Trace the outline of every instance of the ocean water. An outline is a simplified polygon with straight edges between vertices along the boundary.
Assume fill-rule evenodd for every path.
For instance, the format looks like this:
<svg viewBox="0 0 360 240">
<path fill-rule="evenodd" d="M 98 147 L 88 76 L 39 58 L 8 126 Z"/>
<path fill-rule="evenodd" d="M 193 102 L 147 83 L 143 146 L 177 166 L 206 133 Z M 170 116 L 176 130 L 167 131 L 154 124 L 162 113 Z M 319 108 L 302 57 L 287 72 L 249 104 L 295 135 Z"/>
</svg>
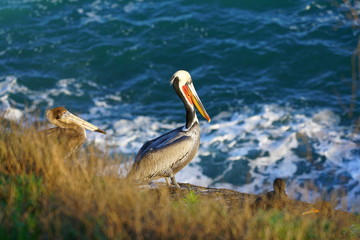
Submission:
<svg viewBox="0 0 360 240">
<path fill-rule="evenodd" d="M 30 119 L 37 113 L 43 120 L 45 109 L 61 105 L 108 132 L 107 136 L 89 132 L 89 139 L 102 148 L 107 147 L 118 153 L 134 156 L 144 142 L 183 124 L 185 120 L 185 112 L 182 104 L 169 84 L 169 79 L 176 70 L 184 69 L 191 73 L 195 87 L 212 120 L 209 124 L 198 114 L 202 132 L 200 150 L 192 163 L 177 174 L 178 181 L 208 186 L 229 188 L 249 193 L 261 193 L 271 189 L 271 183 L 277 177 L 285 178 L 288 185 L 287 191 L 291 198 L 312 201 L 319 197 L 328 201 L 334 192 L 341 192 L 346 203 L 338 205 L 347 209 L 354 208 L 359 211 L 360 201 L 360 151 L 358 87 L 359 83 L 356 52 L 359 36 L 359 21 L 355 18 L 360 12 L 360 5 L 355 0 L 345 5 L 343 1 L 298 0 L 244 1 L 217 0 L 196 2 L 185 0 L 131 0 L 5 0 L 0 2 L 0 110 L 10 119 Z"/>
</svg>

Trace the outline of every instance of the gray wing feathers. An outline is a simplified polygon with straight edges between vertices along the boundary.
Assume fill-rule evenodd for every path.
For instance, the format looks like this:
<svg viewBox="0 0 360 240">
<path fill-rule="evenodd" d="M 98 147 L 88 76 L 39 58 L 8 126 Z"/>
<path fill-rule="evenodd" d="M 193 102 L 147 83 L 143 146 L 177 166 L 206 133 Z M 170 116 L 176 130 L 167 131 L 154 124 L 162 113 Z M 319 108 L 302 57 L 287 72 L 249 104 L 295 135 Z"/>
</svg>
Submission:
<svg viewBox="0 0 360 240">
<path fill-rule="evenodd" d="M 155 176 L 162 177 L 160 176 L 169 174 L 174 164 L 176 164 L 180 161 L 187 155 L 189 150 L 193 144 L 191 137 L 185 136 L 180 136 L 175 138 L 167 138 L 159 144 L 150 149 L 144 153 L 141 158 L 137 156 L 137 158 L 133 166 L 133 172 L 136 176 L 136 178 L 151 178 Z M 154 139 L 153 141 L 145 143 L 147 144 L 147 148 L 158 139 Z"/>
<path fill-rule="evenodd" d="M 148 141 L 141 147 L 136 156 L 134 163 L 135 164 L 140 161 L 141 158 L 148 148 L 155 140 L 155 139 Z"/>
<path fill-rule="evenodd" d="M 138 152 L 134 162 L 135 163 L 139 162 L 142 158 L 144 154 L 145 154 L 152 149 L 156 148 L 160 148 L 169 143 L 169 141 L 174 140 L 176 140 L 176 134 L 177 136 L 181 129 L 182 128 L 178 128 L 156 138 L 146 142 L 140 149 Z"/>
</svg>

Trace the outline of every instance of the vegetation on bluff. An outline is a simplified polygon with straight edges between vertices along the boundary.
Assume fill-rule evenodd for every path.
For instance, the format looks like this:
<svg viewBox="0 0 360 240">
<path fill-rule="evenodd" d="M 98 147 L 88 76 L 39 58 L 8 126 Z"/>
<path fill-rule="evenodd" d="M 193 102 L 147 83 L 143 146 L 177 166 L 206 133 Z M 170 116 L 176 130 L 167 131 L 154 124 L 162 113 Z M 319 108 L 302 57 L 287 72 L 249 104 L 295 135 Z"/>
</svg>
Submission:
<svg viewBox="0 0 360 240">
<path fill-rule="evenodd" d="M 233 200 L 230 205 L 228 199 L 220 194 L 214 195 L 209 194 L 206 198 L 197 190 L 183 189 L 179 192 L 163 187 L 152 188 L 137 186 L 117 176 L 117 166 L 125 159 L 120 156 L 110 156 L 97 150 L 91 144 L 82 148 L 76 157 L 64 161 L 55 145 L 46 144 L 45 138 L 39 134 L 34 126 L 22 127 L 0 119 L 0 239 L 40 239 L 44 238 L 55 239 L 356 239 L 360 233 L 360 217 L 355 215 L 340 215 L 340 217 L 332 217 L 316 214 L 300 215 L 293 212 L 273 209 L 253 211 L 245 204 L 238 204 Z"/>
</svg>

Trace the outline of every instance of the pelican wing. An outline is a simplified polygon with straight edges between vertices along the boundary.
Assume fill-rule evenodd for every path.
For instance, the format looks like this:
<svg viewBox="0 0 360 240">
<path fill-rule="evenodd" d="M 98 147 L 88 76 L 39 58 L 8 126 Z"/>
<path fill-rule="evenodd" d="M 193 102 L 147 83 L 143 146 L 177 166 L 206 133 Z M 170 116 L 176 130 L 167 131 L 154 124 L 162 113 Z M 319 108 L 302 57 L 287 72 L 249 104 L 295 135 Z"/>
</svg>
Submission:
<svg viewBox="0 0 360 240">
<path fill-rule="evenodd" d="M 140 148 L 135 159 L 135 163 L 139 162 L 142 158 L 144 154 L 148 152 L 150 150 L 156 148 L 160 148 L 170 142 L 176 140 L 176 136 L 178 135 L 181 130 L 181 126 L 180 128 L 175 129 L 156 138 L 148 141 Z"/>
<path fill-rule="evenodd" d="M 68 129 L 58 127 L 52 128 L 39 132 L 44 135 L 46 139 L 46 144 L 49 144 L 55 146 L 60 154 L 64 154 L 65 157 L 67 157 L 75 151 L 85 140 L 85 139 L 84 135 L 78 133 L 76 130 L 72 129 Z"/>
<path fill-rule="evenodd" d="M 142 179 L 159 178 L 170 174 L 171 169 L 176 168 L 176 166 L 181 164 L 182 160 L 188 156 L 189 152 L 192 148 L 193 144 L 192 138 L 181 133 L 181 127 L 146 143 L 144 145 L 140 150 L 134 163 L 130 174 L 134 174 L 136 179 Z"/>
</svg>

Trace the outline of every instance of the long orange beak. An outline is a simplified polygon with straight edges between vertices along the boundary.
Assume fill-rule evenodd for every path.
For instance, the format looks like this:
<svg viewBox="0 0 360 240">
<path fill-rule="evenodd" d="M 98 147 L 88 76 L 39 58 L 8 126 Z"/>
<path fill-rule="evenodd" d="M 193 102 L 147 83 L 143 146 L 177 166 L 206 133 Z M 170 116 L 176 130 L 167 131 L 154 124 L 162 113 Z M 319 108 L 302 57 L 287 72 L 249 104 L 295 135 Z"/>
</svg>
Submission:
<svg viewBox="0 0 360 240">
<path fill-rule="evenodd" d="M 204 107 L 199 97 L 198 96 L 196 91 L 192 83 L 190 83 L 183 86 L 184 91 L 186 94 L 186 96 L 190 102 L 194 104 L 194 105 L 198 110 L 201 115 L 210 122 L 211 120 L 210 116 L 209 116 Z"/>
</svg>

